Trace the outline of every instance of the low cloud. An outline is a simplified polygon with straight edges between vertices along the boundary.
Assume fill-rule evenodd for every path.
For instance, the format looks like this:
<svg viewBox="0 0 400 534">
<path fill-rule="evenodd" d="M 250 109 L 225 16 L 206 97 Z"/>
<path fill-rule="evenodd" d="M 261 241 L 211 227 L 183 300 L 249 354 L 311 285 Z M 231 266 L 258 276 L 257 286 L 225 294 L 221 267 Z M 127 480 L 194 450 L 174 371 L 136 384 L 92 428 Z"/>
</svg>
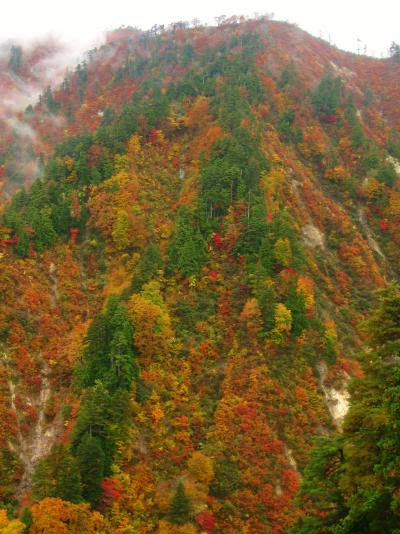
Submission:
<svg viewBox="0 0 400 534">
<path fill-rule="evenodd" d="M 61 83 L 69 69 L 73 69 L 83 56 L 83 50 L 78 47 L 70 46 L 52 37 L 39 40 L 29 40 L 9 41 L 0 44 L 0 161 L 4 160 L 1 171 L 3 176 L 0 185 L 4 193 L 9 194 L 19 187 L 32 181 L 40 172 L 40 166 L 33 148 L 40 141 L 38 132 L 27 122 L 24 113 L 28 106 L 37 104 L 40 95 L 50 86 L 54 88 Z M 59 127 L 63 127 L 64 121 L 62 117 L 53 117 L 55 125 Z M 10 62 L 12 50 L 18 49 L 16 62 Z"/>
</svg>

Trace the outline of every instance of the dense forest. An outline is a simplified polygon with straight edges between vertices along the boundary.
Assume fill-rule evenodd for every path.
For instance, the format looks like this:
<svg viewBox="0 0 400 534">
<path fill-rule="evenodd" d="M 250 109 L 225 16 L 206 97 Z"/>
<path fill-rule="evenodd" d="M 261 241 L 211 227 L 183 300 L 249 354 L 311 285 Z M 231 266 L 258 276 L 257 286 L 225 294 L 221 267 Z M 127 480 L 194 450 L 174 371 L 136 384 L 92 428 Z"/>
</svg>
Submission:
<svg viewBox="0 0 400 534">
<path fill-rule="evenodd" d="M 101 47 L 91 50 L 58 86 L 36 81 L 43 88 L 39 98 L 4 121 L 0 136 L 0 176 L 3 188 L 0 217 L 0 533 L 317 534 L 400 533 L 400 288 L 397 284 L 400 273 L 400 53 L 394 42 L 386 60 L 346 53 L 284 22 L 221 17 L 215 27 L 180 23 L 144 31 L 125 27 L 110 33 Z M 40 78 L 38 55 L 12 45 L 0 81 Z M 0 94 L 10 87 L 0 82 Z M 45 58 L 54 51 L 42 48 Z"/>
</svg>

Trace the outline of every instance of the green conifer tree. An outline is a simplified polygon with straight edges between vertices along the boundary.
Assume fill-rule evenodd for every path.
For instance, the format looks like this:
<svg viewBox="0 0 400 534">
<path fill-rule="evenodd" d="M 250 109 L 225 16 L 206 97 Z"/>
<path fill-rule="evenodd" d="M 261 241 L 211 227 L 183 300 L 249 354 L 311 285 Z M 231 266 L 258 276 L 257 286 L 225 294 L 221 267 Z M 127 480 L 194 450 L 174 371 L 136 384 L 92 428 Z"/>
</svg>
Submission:
<svg viewBox="0 0 400 534">
<path fill-rule="evenodd" d="M 103 450 L 99 439 L 86 433 L 83 437 L 76 451 L 76 456 L 82 482 L 83 491 L 82 492 L 83 497 L 95 507 L 98 503 L 102 493 L 101 483 L 105 475 L 104 471 L 105 463 L 105 454 Z"/>
<path fill-rule="evenodd" d="M 77 456 L 77 450 L 79 446 L 86 434 L 97 438 L 105 455 L 104 460 L 104 465 L 105 475 L 108 476 L 111 472 L 111 467 L 116 449 L 112 425 L 112 398 L 106 388 L 101 382 L 97 382 L 95 386 L 87 390 L 83 398 L 72 437 L 72 450 L 74 455 Z"/>
<path fill-rule="evenodd" d="M 296 288 L 295 284 L 291 284 L 288 291 L 287 296 L 284 302 L 287 308 L 291 311 L 293 320 L 292 327 L 292 332 L 295 337 L 299 336 L 309 325 L 309 321 L 306 314 L 306 302 L 305 297 L 303 292 L 298 292 Z"/>
<path fill-rule="evenodd" d="M 190 521 L 192 509 L 191 505 L 190 500 L 186 494 L 182 482 L 180 482 L 177 487 L 176 492 L 170 504 L 169 514 L 169 518 L 172 523 L 178 525 L 182 525 Z"/>
<path fill-rule="evenodd" d="M 19 46 L 13 45 L 10 49 L 10 54 L 8 64 L 9 68 L 14 72 L 17 72 L 20 67 L 21 67 L 22 63 L 22 48 Z"/>
<path fill-rule="evenodd" d="M 306 508 L 312 501 L 313 509 L 308 518 L 299 521 L 291 532 L 298 534 L 308 534 L 314 532 L 331 532 L 335 534 L 364 534 L 397 533 L 400 522 L 400 478 L 399 474 L 400 441 L 398 429 L 400 412 L 400 287 L 392 286 L 381 293 L 379 306 L 367 325 L 369 336 L 369 346 L 362 358 L 363 376 L 354 378 L 350 385 L 352 401 L 349 411 L 344 420 L 342 436 L 325 437 L 312 455 L 309 465 L 305 471 L 301 492 Z"/>
<path fill-rule="evenodd" d="M 206 261 L 207 255 L 205 242 L 199 231 L 193 228 L 190 215 L 187 209 L 182 208 L 178 214 L 176 232 L 169 249 L 169 262 L 171 267 L 179 272 L 182 276 L 187 277 L 197 274 Z"/>
<path fill-rule="evenodd" d="M 322 115 L 330 115 L 335 114 L 340 103 L 342 87 L 342 82 L 340 78 L 335 78 L 328 72 L 321 80 L 321 81 L 313 95 L 312 101 L 316 112 Z"/>
<path fill-rule="evenodd" d="M 25 534 L 29 534 L 33 521 L 33 517 L 31 512 L 30 509 L 25 507 L 22 512 L 20 519 L 22 523 L 24 523 L 26 527 L 25 530 Z"/>
<path fill-rule="evenodd" d="M 55 444 L 46 458 L 45 458 L 37 465 L 32 478 L 32 487 L 35 498 L 39 500 L 48 497 L 55 497 L 75 503 L 82 502 L 82 489 L 78 467 L 75 459 L 66 448 L 63 444 Z"/>
<path fill-rule="evenodd" d="M 150 243 L 143 252 L 139 260 L 134 273 L 131 286 L 132 291 L 137 292 L 142 288 L 142 286 L 156 276 L 158 271 L 162 269 L 163 265 L 159 247 Z"/>
<path fill-rule="evenodd" d="M 30 243 L 30 239 L 27 233 L 23 231 L 21 231 L 17 234 L 18 238 L 18 242 L 16 246 L 16 251 L 18 255 L 22 257 L 26 257 L 28 255 Z"/>
</svg>

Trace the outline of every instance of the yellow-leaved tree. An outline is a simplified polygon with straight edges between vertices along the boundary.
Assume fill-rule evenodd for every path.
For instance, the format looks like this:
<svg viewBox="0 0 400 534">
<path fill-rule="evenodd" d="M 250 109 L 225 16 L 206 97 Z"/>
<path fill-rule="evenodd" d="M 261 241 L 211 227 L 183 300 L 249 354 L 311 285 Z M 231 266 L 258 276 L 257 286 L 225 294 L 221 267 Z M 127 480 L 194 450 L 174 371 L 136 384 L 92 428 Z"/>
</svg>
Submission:
<svg viewBox="0 0 400 534">
<path fill-rule="evenodd" d="M 278 264 L 282 265 L 284 267 L 289 267 L 292 261 L 292 252 L 290 242 L 288 238 L 279 238 L 274 245 L 273 250 L 274 257 Z"/>
<path fill-rule="evenodd" d="M 8 519 L 7 513 L 5 509 L 0 509 L 0 534 L 21 534 L 25 531 L 26 525 L 17 519 Z"/>
<path fill-rule="evenodd" d="M 279 303 L 276 307 L 275 312 L 275 326 L 272 332 L 272 338 L 278 343 L 282 343 L 286 337 L 290 334 L 292 325 L 292 316 L 291 312 L 283 303 Z"/>
<path fill-rule="evenodd" d="M 170 351 L 174 336 L 168 311 L 161 294 L 159 281 L 153 280 L 143 286 L 143 289 L 140 294 L 134 294 L 129 303 L 129 312 L 135 329 L 134 339 L 135 345 L 139 352 L 139 360 L 145 367 L 153 361 L 162 360 Z"/>
<path fill-rule="evenodd" d="M 51 533 L 64 534 L 95 534 L 104 532 L 103 527 L 104 526 L 103 517 L 99 512 L 92 511 L 89 504 L 76 504 L 57 498 L 46 498 L 36 504 L 31 508 L 32 516 L 32 525 L 30 529 L 30 534 L 47 534 Z"/>
<path fill-rule="evenodd" d="M 126 211 L 120 210 L 114 223 L 112 231 L 112 237 L 117 249 L 121 252 L 133 244 L 135 236 L 133 220 L 128 215 Z"/>
<path fill-rule="evenodd" d="M 213 464 L 212 460 L 205 455 L 199 451 L 195 451 L 192 455 L 188 462 L 188 468 L 190 477 L 193 478 L 194 481 L 202 483 L 208 486 L 214 477 L 214 471 Z"/>
</svg>

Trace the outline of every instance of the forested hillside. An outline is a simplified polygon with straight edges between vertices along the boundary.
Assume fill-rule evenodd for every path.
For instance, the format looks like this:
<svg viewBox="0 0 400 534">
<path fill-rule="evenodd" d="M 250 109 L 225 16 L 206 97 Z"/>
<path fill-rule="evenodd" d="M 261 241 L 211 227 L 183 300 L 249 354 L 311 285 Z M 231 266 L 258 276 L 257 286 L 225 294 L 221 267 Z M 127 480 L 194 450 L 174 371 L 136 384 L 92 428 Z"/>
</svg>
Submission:
<svg viewBox="0 0 400 534">
<path fill-rule="evenodd" d="M 8 196 L 23 184 L 31 184 L 34 179 L 42 174 L 44 161 L 41 155 L 47 144 L 45 138 L 28 123 L 33 111 L 33 106 L 38 99 L 51 107 L 49 97 L 51 93 L 50 86 L 62 80 L 64 76 L 66 67 L 76 55 L 73 50 L 67 51 L 64 46 L 53 38 L 48 38 L 35 41 L 27 41 L 23 44 L 16 42 L 5 42 L 0 44 L 0 203 L 3 197 Z M 51 120 L 58 130 L 63 123 L 53 115 L 52 119 L 48 117 L 47 133 L 49 133 L 50 124 Z"/>
<path fill-rule="evenodd" d="M 341 51 L 291 25 L 263 19 L 249 20 L 232 18 L 212 27 L 178 24 L 145 32 L 125 27 L 109 34 L 103 47 L 93 50 L 59 86 L 49 87 L 19 118 L 33 136 L 29 150 L 39 178 L 3 203 L 0 240 L 0 532 L 238 534 L 395 532 L 399 521 L 398 366 L 400 295 L 395 283 L 400 273 L 400 53 L 380 60 Z M 4 174 L 5 182 L 23 183 L 25 174 Z M 18 153 L 9 156 L 8 169 L 19 169 Z"/>
</svg>

